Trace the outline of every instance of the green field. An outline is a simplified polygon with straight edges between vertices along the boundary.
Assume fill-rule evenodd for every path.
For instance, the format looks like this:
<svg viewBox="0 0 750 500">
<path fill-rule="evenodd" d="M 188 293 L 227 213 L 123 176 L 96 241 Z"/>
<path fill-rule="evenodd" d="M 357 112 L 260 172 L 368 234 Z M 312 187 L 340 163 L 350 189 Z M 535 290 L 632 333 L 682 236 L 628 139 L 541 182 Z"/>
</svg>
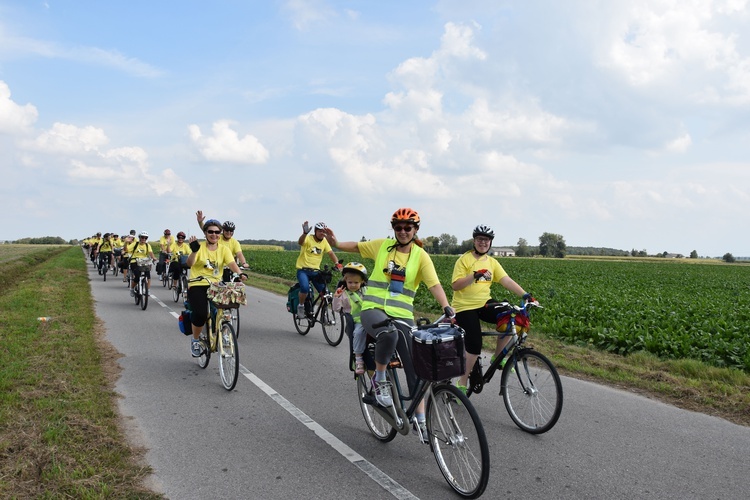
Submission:
<svg viewBox="0 0 750 500">
<path fill-rule="evenodd" d="M 590 345 L 619 354 L 645 351 L 667 359 L 693 358 L 718 367 L 736 368 L 750 373 L 750 266 L 703 263 L 687 260 L 621 260 L 506 258 L 499 260 L 510 276 L 536 297 L 546 309 L 534 314 L 532 328 L 569 343 Z M 246 251 L 246 256 L 253 272 L 294 281 L 297 252 Z M 450 281 L 457 256 L 432 256 L 446 294 L 451 297 Z M 425 287 L 421 287 L 414 302 L 418 310 L 439 313 L 438 306 Z M 518 300 L 498 285 L 493 285 L 493 296 L 514 301 Z M 339 252 L 338 257 L 344 260 L 361 260 L 358 255 Z M 362 261 L 371 270 L 372 261 Z"/>
</svg>

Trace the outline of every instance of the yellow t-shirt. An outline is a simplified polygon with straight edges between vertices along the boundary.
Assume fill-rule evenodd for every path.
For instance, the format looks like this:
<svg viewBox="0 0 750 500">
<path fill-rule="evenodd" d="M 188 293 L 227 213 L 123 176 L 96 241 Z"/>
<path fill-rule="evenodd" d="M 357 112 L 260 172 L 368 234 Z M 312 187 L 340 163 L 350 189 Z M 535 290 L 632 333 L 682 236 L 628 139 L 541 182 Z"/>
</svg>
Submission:
<svg viewBox="0 0 750 500">
<path fill-rule="evenodd" d="M 113 247 L 111 239 L 104 240 L 103 238 L 99 240 L 99 252 L 112 252 Z"/>
<path fill-rule="evenodd" d="M 296 268 L 301 269 L 306 268 L 318 270 L 322 260 L 323 254 L 331 252 L 331 246 L 325 238 L 321 241 L 317 241 L 312 234 L 308 234 L 305 239 L 301 248 L 300 253 L 296 262 Z"/>
<path fill-rule="evenodd" d="M 160 251 L 164 253 L 169 253 L 170 251 L 169 247 L 170 248 L 171 246 L 175 241 L 174 237 L 170 235 L 168 237 L 163 235 L 162 235 L 159 240 Z"/>
<path fill-rule="evenodd" d="M 149 257 L 153 252 L 150 243 L 140 244 L 139 240 L 134 242 L 126 246 L 125 252 L 130 255 L 130 262 L 134 262 L 138 258 L 144 258 Z"/>
<path fill-rule="evenodd" d="M 206 278 L 211 282 L 220 282 L 223 268 L 234 261 L 234 256 L 231 254 L 228 246 L 218 245 L 217 250 L 213 251 L 209 250 L 206 246 L 206 241 L 200 242 L 200 248 L 196 254 L 195 262 L 190 269 L 190 274 L 189 287 L 196 286 L 209 286 L 210 283 L 202 278 Z"/>
<path fill-rule="evenodd" d="M 482 308 L 491 297 L 490 287 L 493 282 L 499 282 L 507 273 L 496 259 L 487 255 L 482 256 L 478 259 L 474 256 L 472 250 L 463 254 L 456 262 L 451 280 L 451 283 L 470 274 L 482 269 L 488 269 L 491 273 L 491 279 L 487 280 L 483 277 L 464 288 L 460 290 L 454 291 L 451 307 L 457 312 Z"/>
<path fill-rule="evenodd" d="M 119 237 L 117 238 L 112 240 L 112 242 L 113 248 L 118 249 L 116 248 L 121 248 L 124 246 L 124 242 Z"/>
<path fill-rule="evenodd" d="M 440 284 L 434 265 L 428 253 L 423 250 L 420 254 L 419 270 L 414 283 L 417 288 L 421 281 L 429 288 Z M 362 242 L 358 242 L 358 248 L 359 252 L 363 257 L 375 260 L 381 247 L 384 243 L 389 246 L 397 242 L 392 239 L 378 239 Z M 409 253 L 399 252 L 394 248 L 389 255 L 389 259 L 394 261 L 395 268 L 405 269 L 409 258 Z"/>
<path fill-rule="evenodd" d="M 170 252 L 173 253 L 173 256 L 186 255 L 190 255 L 191 251 L 189 244 L 183 241 L 182 245 L 176 242 L 172 246 Z"/>
<path fill-rule="evenodd" d="M 237 253 L 242 251 L 241 245 L 238 240 L 233 237 L 226 241 L 222 235 L 219 239 L 219 245 L 227 247 L 230 251 L 233 257 L 236 257 Z"/>
</svg>

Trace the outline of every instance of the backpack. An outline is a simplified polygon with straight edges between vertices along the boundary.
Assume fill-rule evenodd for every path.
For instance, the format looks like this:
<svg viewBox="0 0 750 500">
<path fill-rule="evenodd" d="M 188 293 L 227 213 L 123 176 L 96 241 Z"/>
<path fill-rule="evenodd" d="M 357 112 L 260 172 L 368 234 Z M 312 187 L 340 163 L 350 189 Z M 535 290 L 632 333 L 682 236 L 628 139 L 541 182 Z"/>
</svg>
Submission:
<svg viewBox="0 0 750 500">
<path fill-rule="evenodd" d="M 299 283 L 295 283 L 294 285 L 289 288 L 288 293 L 287 301 L 286 305 L 287 311 L 293 314 L 296 314 L 299 303 L 299 291 L 300 287 Z"/>
</svg>

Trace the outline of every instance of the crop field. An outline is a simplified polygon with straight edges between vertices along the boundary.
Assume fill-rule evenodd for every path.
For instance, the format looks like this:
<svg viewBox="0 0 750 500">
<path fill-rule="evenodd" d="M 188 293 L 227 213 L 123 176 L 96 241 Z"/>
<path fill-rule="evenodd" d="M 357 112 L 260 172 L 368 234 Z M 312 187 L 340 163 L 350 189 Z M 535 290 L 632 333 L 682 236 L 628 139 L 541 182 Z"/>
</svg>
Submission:
<svg viewBox="0 0 750 500">
<path fill-rule="evenodd" d="M 509 275 L 537 298 L 545 308 L 532 316 L 532 336 L 535 329 L 570 343 L 587 344 L 619 354 L 646 351 L 663 358 L 694 358 L 715 366 L 735 368 L 750 373 L 750 265 L 699 264 L 694 261 L 662 260 L 657 262 L 523 258 L 504 258 L 499 260 Z M 294 281 L 297 252 L 279 251 L 247 251 L 246 255 L 252 271 Z M 431 257 L 447 295 L 451 297 L 450 281 L 457 256 L 438 255 Z M 420 311 L 438 313 L 440 308 L 423 285 L 416 295 L 415 306 Z M 519 301 L 496 283 L 493 287 L 493 296 L 501 300 Z M 372 262 L 363 260 L 356 254 L 336 253 L 344 261 L 359 260 L 371 270 Z M 330 263 L 326 255 L 323 263 Z"/>
</svg>

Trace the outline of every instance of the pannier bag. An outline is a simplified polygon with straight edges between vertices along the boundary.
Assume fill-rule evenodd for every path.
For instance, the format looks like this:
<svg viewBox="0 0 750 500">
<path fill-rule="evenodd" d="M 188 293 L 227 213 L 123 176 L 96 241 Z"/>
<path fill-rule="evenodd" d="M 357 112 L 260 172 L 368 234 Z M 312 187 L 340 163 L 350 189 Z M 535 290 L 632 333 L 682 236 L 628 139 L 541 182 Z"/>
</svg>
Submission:
<svg viewBox="0 0 750 500">
<path fill-rule="evenodd" d="M 466 365 L 464 345 L 464 330 L 454 325 L 446 325 L 427 329 L 414 331 L 412 335 L 412 359 L 416 373 L 421 379 L 437 382 L 460 376 L 465 372 Z"/>
<path fill-rule="evenodd" d="M 245 285 L 241 282 L 232 282 L 222 283 L 211 283 L 206 296 L 220 308 L 235 308 L 247 304 Z"/>
<path fill-rule="evenodd" d="M 192 335 L 191 320 L 191 310 L 183 310 L 178 318 L 178 325 L 181 332 L 185 335 Z"/>
<path fill-rule="evenodd" d="M 299 291 L 300 287 L 299 283 L 296 283 L 288 289 L 288 299 L 286 305 L 287 311 L 293 314 L 297 314 L 297 310 L 299 302 Z"/>
</svg>

